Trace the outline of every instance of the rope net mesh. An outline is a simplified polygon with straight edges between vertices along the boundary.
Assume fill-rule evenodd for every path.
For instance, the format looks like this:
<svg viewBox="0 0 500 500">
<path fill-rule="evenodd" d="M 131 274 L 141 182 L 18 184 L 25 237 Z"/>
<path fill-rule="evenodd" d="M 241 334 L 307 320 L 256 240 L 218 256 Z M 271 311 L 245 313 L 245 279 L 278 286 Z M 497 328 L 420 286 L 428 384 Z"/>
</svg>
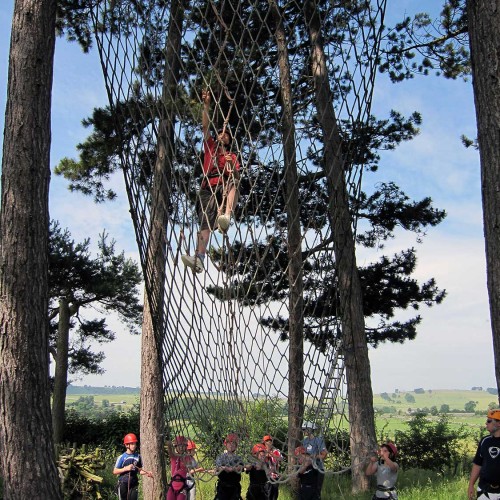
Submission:
<svg viewBox="0 0 500 500">
<path fill-rule="evenodd" d="M 326 463 L 327 471 L 344 471 L 348 466 L 348 421 L 341 334 L 342 304 L 339 296 L 332 222 L 324 154 L 326 141 L 332 141 L 343 162 L 343 178 L 350 207 L 354 206 L 359 192 L 365 155 L 363 131 L 369 119 L 376 59 L 385 2 L 252 1 L 112 0 L 97 2 L 93 12 L 97 41 L 123 170 L 162 365 L 167 424 L 171 435 L 184 435 L 195 441 L 207 466 L 222 449 L 222 441 L 228 432 L 238 433 L 242 457 L 266 434 L 272 435 L 276 446 L 286 453 L 289 444 L 288 423 L 290 408 L 297 409 L 299 421 L 310 421 L 325 439 L 329 453 Z M 239 197 L 232 211 L 231 224 L 225 233 L 212 228 L 204 272 L 195 273 L 181 262 L 181 255 L 194 255 L 200 227 L 197 207 L 198 193 L 203 182 L 203 90 L 209 92 L 209 132 L 216 141 L 220 128 L 231 132 L 231 149 L 240 163 Z M 326 105 L 335 115 L 334 134 L 325 138 L 320 102 L 322 78 L 328 90 Z M 293 364 L 290 351 L 298 346 L 301 362 Z M 300 398 L 291 385 L 298 373 Z M 292 331 L 300 333 L 292 342 Z M 350 216 L 354 233 L 356 220 Z"/>
</svg>

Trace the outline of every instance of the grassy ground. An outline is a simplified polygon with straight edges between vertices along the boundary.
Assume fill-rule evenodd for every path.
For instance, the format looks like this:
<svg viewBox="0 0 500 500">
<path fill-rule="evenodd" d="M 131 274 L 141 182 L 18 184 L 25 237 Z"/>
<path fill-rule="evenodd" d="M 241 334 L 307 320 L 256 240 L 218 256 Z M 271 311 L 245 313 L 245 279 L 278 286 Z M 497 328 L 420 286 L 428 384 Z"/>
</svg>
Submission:
<svg viewBox="0 0 500 500">
<path fill-rule="evenodd" d="M 466 496 L 468 480 L 466 476 L 444 477 L 435 472 L 416 470 L 400 471 L 397 485 L 399 500 L 467 500 Z M 322 498 L 326 500 L 371 500 L 374 491 L 354 495 L 350 492 L 351 486 L 349 476 L 326 476 Z M 112 475 L 112 471 L 115 457 L 108 456 L 108 465 L 105 470 L 98 473 L 104 477 L 104 482 L 100 489 L 103 500 L 117 499 L 113 491 L 116 483 L 116 477 Z M 214 500 L 215 478 L 208 481 L 197 481 L 196 500 Z M 285 484 L 280 489 L 279 500 L 295 500 Z M 244 474 L 242 478 L 242 491 L 244 499 L 248 483 L 248 477 Z M 0 500 L 2 499 L 2 482 L 0 477 Z M 144 498 L 141 493 L 140 499 L 149 500 Z M 150 480 L 142 477 L 141 481 Z"/>
<path fill-rule="evenodd" d="M 466 477 L 444 478 L 435 473 L 427 471 L 415 471 L 400 472 L 398 483 L 398 495 L 400 500 L 467 500 L 467 487 L 468 481 Z M 325 480 L 322 497 L 325 500 L 371 500 L 374 490 L 356 495 L 351 494 L 351 486 L 349 478 L 345 476 L 328 476 Z M 214 499 L 215 480 L 204 483 L 198 482 L 196 500 L 210 500 Z M 286 486 L 281 486 L 279 500 L 295 500 Z M 243 497 L 244 499 L 247 486 L 247 478 L 243 476 Z"/>
</svg>

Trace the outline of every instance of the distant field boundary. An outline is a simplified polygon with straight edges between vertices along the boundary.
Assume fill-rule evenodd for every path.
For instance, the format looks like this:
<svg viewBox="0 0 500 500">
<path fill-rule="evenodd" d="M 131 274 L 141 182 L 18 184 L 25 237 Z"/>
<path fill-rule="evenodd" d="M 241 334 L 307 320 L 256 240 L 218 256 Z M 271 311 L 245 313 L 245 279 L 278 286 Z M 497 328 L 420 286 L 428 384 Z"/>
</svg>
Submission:
<svg viewBox="0 0 500 500">
<path fill-rule="evenodd" d="M 374 406 L 376 410 L 386 407 L 393 407 L 399 411 L 406 412 L 410 409 L 414 410 L 435 407 L 440 411 L 441 405 L 449 405 L 449 413 L 465 413 L 465 405 L 471 401 L 475 403 L 474 412 L 486 411 L 489 405 L 498 401 L 498 396 L 490 393 L 487 389 L 481 390 L 456 390 L 442 389 L 436 390 L 419 388 L 412 391 L 400 390 L 389 391 L 374 395 Z M 67 396 L 112 396 L 117 397 L 136 396 L 140 395 L 140 387 L 132 387 L 106 386 L 105 387 L 68 385 Z"/>
<path fill-rule="evenodd" d="M 136 395 L 140 394 L 140 387 L 130 387 L 106 386 L 102 387 L 88 386 L 77 386 L 69 385 L 67 389 L 67 395 L 124 395 L 129 395 L 133 394 Z"/>
</svg>

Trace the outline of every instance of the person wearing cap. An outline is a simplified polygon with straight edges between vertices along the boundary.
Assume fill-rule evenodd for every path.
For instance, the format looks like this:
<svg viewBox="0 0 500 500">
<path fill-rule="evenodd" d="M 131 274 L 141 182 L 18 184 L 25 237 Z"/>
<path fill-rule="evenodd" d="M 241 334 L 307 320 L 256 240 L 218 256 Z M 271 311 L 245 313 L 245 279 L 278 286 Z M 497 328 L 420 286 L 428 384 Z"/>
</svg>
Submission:
<svg viewBox="0 0 500 500">
<path fill-rule="evenodd" d="M 117 490 L 119 500 L 138 500 L 138 491 L 139 475 L 145 475 L 152 478 L 153 474 L 142 467 L 142 459 L 137 450 L 138 444 L 138 439 L 134 433 L 127 433 L 123 440 L 126 450 L 123 454 L 118 457 L 113 470 L 113 474 L 119 476 Z"/>
<path fill-rule="evenodd" d="M 224 444 L 226 451 L 218 456 L 215 463 L 218 476 L 215 499 L 213 500 L 240 500 L 241 496 L 241 475 L 244 465 L 243 460 L 240 456 L 236 454 L 239 438 L 235 433 L 229 433 L 225 439 Z"/>
<path fill-rule="evenodd" d="M 198 195 L 198 215 L 200 223 L 200 230 L 198 234 L 196 247 L 194 256 L 182 255 L 181 259 L 186 266 L 198 273 L 203 271 L 206 253 L 211 232 L 217 227 L 223 232 L 228 229 L 232 212 L 238 197 L 238 186 L 240 166 L 235 153 L 230 151 L 232 139 L 229 129 L 225 125 L 218 133 L 216 142 L 211 135 L 209 126 L 210 122 L 209 111 L 211 98 L 209 90 L 202 90 L 202 96 L 203 106 L 202 121 L 204 153 L 203 170 L 204 177 Z"/>
<path fill-rule="evenodd" d="M 299 495 L 298 500 L 320 500 L 320 493 L 318 490 L 318 478 L 322 475 L 319 471 L 318 468 L 313 465 L 313 458 L 304 446 L 299 446 L 294 450 L 294 454 L 297 460 L 299 467 L 297 472 L 299 481 Z"/>
<path fill-rule="evenodd" d="M 269 479 L 269 500 L 277 500 L 279 493 L 279 485 L 278 481 L 280 477 L 279 470 L 280 465 L 283 459 L 281 452 L 273 445 L 273 439 L 271 435 L 265 435 L 262 440 L 262 442 L 265 446 L 266 450 L 266 461 L 268 469 Z"/>
<path fill-rule="evenodd" d="M 486 428 L 489 434 L 481 439 L 474 457 L 470 477 L 468 489 L 468 499 L 476 498 L 479 500 L 487 499 L 492 500 L 500 500 L 500 409 L 493 409 L 488 411 L 486 423 Z M 475 483 L 479 478 L 477 493 L 475 490 Z"/>
<path fill-rule="evenodd" d="M 397 479 L 399 466 L 395 461 L 397 454 L 397 447 L 391 442 L 385 442 L 380 447 L 372 457 L 370 457 L 370 461 L 364 473 L 368 476 L 376 474 L 377 485 L 377 489 L 371 500 L 382 499 L 386 499 L 397 500 L 398 496 L 395 487 Z"/>
<path fill-rule="evenodd" d="M 304 437 L 302 443 L 312 460 L 313 466 L 317 469 L 319 473 L 317 477 L 317 484 L 318 498 L 321 499 L 321 492 L 324 480 L 324 460 L 328 454 L 324 439 L 319 436 L 315 436 L 315 431 L 317 430 L 317 426 L 312 422 L 304 421 L 302 427 L 304 433 Z"/>
</svg>

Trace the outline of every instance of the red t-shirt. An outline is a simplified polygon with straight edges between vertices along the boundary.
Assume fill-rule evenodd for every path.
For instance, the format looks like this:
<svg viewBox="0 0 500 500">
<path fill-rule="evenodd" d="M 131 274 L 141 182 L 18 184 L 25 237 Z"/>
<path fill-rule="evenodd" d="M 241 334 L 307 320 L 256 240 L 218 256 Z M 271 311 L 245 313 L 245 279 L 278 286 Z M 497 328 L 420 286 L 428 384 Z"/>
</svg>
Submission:
<svg viewBox="0 0 500 500">
<path fill-rule="evenodd" d="M 279 477 L 279 465 L 282 459 L 282 454 L 278 449 L 274 448 L 268 453 L 267 458 L 270 474 L 270 476 L 273 480 L 277 480 Z"/>
<path fill-rule="evenodd" d="M 230 152 L 232 163 L 233 164 L 226 167 L 226 159 L 222 149 L 217 147 L 217 144 L 211 136 L 204 142 L 204 156 L 203 171 L 206 177 L 203 183 L 205 186 L 207 181 L 211 186 L 215 186 L 222 182 L 224 176 L 229 176 L 233 167 L 237 172 L 241 169 L 235 153 Z"/>
</svg>

